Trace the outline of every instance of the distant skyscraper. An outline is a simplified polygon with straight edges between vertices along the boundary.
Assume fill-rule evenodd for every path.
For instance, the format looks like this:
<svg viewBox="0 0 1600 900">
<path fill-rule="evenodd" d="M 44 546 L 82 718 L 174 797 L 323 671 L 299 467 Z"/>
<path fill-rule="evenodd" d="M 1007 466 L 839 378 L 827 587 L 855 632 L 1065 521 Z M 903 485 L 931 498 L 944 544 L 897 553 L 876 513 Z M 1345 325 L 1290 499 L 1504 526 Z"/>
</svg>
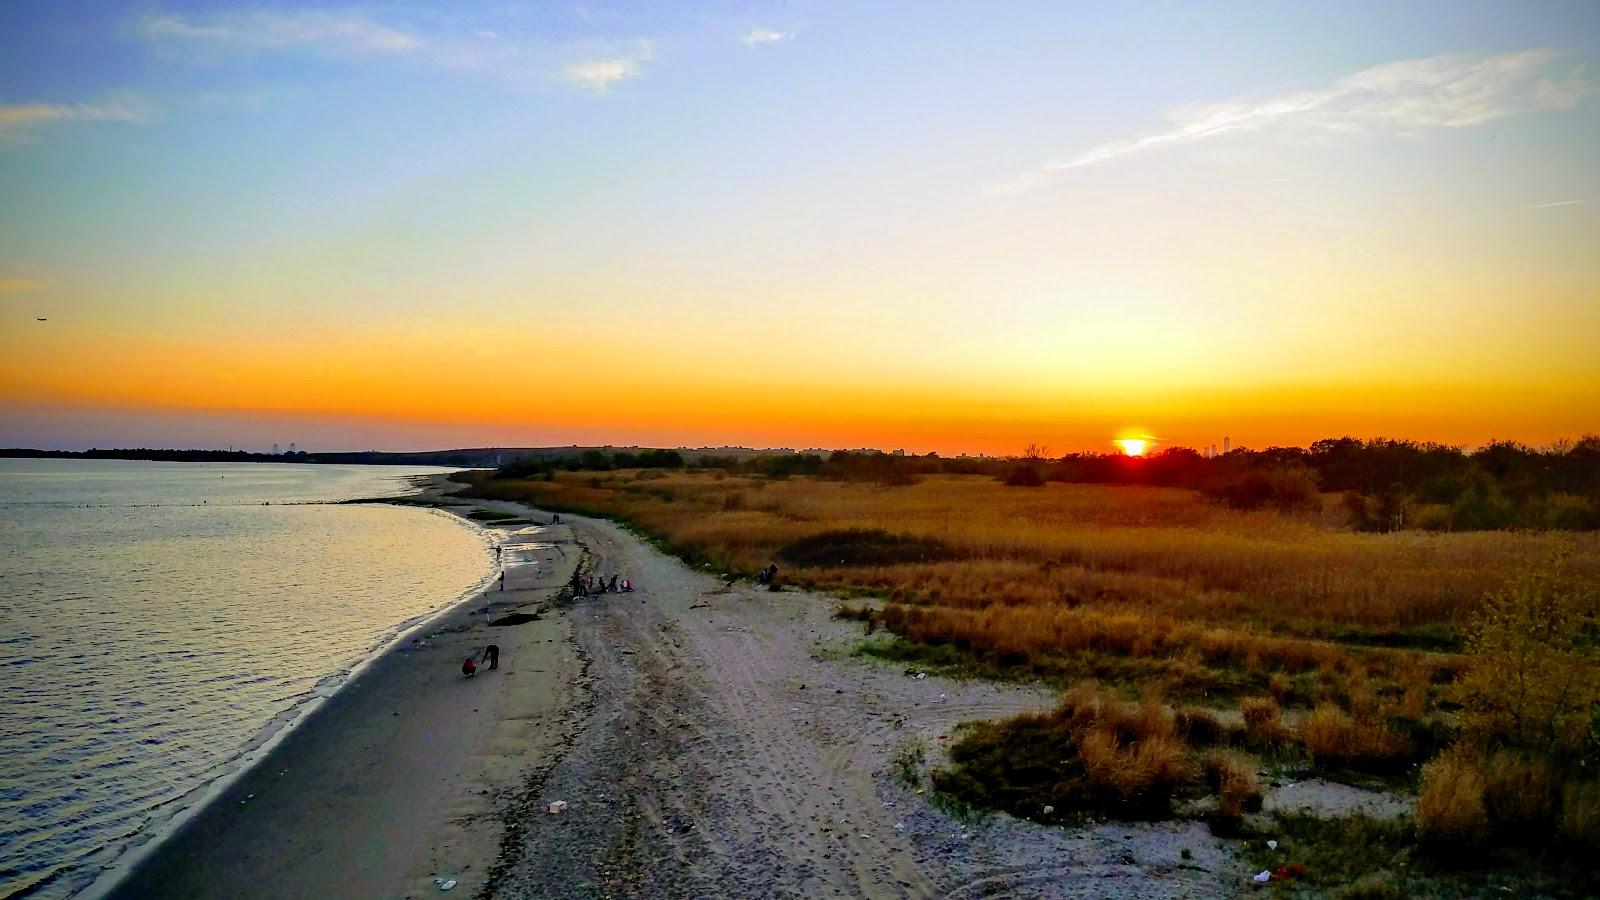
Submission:
<svg viewBox="0 0 1600 900">
<path fill-rule="evenodd" d="M 1229 453 L 1231 449 L 1231 438 L 1226 436 L 1225 437 L 1223 443 L 1222 450 L 1223 454 Z"/>
<path fill-rule="evenodd" d="M 290 442 L 288 449 L 288 453 L 292 454 L 296 452 L 296 442 Z"/>
<path fill-rule="evenodd" d="M 272 445 L 272 449 L 271 451 L 272 455 L 279 455 L 279 445 L 276 441 Z"/>
</svg>

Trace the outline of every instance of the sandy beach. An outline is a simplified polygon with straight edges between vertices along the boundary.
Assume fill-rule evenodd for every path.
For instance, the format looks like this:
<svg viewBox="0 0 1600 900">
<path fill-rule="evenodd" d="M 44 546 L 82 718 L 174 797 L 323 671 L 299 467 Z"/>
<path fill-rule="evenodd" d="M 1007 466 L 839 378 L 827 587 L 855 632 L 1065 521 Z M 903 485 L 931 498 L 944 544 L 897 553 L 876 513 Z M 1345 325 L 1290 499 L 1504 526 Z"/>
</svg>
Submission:
<svg viewBox="0 0 1600 900">
<path fill-rule="evenodd" d="M 419 897 L 441 893 L 441 880 L 455 880 L 453 891 L 501 897 L 1214 896 L 1236 893 L 1241 875 L 1231 853 L 1198 823 L 1045 828 L 1000 815 L 965 821 L 949 817 L 890 775 L 890 754 L 903 740 L 920 739 L 933 759 L 957 723 L 1050 706 L 1047 690 L 926 677 L 849 656 L 860 626 L 833 620 L 829 598 L 796 591 L 770 592 L 687 568 L 613 523 L 566 515 L 563 526 L 506 526 L 508 590 L 490 593 L 494 618 L 513 611 L 541 611 L 538 621 L 503 627 L 487 626 L 480 602 L 467 603 L 371 666 L 119 885 L 115 897 L 328 896 Z M 550 607 L 557 589 L 580 564 L 586 572 L 632 579 L 638 590 Z M 501 670 L 462 679 L 459 660 L 493 640 L 502 648 Z M 489 508 L 549 522 L 549 515 L 508 503 L 473 501 L 455 511 Z"/>
<path fill-rule="evenodd" d="M 111 893 L 115 897 L 286 896 L 403 896 L 433 889 L 436 873 L 479 887 L 500 850 L 503 810 L 517 803 L 527 775 L 566 738 L 564 711 L 574 703 L 578 668 L 565 618 L 548 618 L 507 628 L 485 625 L 485 600 L 494 617 L 545 605 L 578 558 L 560 532 L 529 539 L 506 535 L 507 590 L 494 589 L 460 605 L 383 655 L 295 728 L 267 755 L 134 869 Z M 461 660 L 493 642 L 501 648 L 500 668 L 465 680 L 460 673 Z"/>
</svg>

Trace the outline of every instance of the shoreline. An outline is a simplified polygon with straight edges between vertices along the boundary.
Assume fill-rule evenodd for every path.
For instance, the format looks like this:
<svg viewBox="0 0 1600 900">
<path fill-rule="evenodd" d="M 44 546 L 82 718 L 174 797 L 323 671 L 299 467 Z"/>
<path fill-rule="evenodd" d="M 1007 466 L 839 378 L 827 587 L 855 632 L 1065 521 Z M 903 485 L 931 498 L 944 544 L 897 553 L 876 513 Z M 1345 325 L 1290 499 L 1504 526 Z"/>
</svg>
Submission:
<svg viewBox="0 0 1600 900">
<path fill-rule="evenodd" d="M 129 837 L 125 846 L 110 859 L 88 885 L 71 895 L 78 900 L 98 900 L 113 893 L 126 878 L 157 853 L 190 822 L 222 797 L 234 784 L 267 761 L 276 748 L 388 654 L 394 653 L 410 636 L 424 630 L 470 602 L 482 597 L 498 576 L 493 567 L 482 578 L 437 609 L 397 624 L 395 631 L 371 646 L 348 669 L 321 676 L 308 694 L 274 716 L 247 740 L 239 755 L 225 763 L 225 771 L 170 803 L 177 808 L 169 815 L 153 814 L 151 823 Z M 487 544 L 493 543 L 485 530 L 470 521 L 438 510 L 425 510 L 449 517 L 475 532 Z M 396 498 L 349 501 L 314 501 L 322 503 L 385 503 L 404 507 Z M 331 679 L 338 679 L 332 689 L 325 692 L 322 686 Z"/>
<path fill-rule="evenodd" d="M 153 826 L 149 836 L 140 841 L 138 834 L 74 897 L 95 898 L 149 894 L 138 887 L 153 873 L 171 869 L 167 858 L 184 853 L 181 847 L 211 820 L 236 817 L 241 804 L 248 807 L 259 792 L 250 789 L 264 780 L 287 757 L 295 756 L 295 744 L 318 743 L 320 735 L 340 731 L 349 694 L 370 692 L 410 655 L 438 635 L 474 630 L 483 635 L 488 627 L 471 628 L 482 620 L 486 597 L 502 613 L 508 605 L 505 600 L 494 604 L 494 587 L 501 566 L 491 563 L 489 570 L 473 585 L 433 611 L 398 624 L 395 632 L 377 643 L 346 671 L 330 673 L 318 681 L 310 696 L 289 708 L 251 737 L 249 747 L 229 764 L 230 770 L 194 790 L 178 811 Z M 410 478 L 412 490 L 400 495 L 341 502 L 381 503 L 415 507 L 446 517 L 477 534 L 486 546 L 502 542 L 491 528 L 445 509 L 420 505 L 416 500 L 451 489 L 445 472 Z M 339 679 L 330 691 L 323 689 L 330 679 Z"/>
</svg>

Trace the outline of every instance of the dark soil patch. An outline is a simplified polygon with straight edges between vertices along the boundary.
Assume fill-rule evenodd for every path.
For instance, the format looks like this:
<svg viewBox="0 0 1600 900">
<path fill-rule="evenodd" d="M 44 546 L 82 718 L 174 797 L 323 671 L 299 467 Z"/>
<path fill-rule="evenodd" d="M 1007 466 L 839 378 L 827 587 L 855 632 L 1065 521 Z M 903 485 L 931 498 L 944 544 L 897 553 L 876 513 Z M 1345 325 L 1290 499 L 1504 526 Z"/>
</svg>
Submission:
<svg viewBox="0 0 1600 900">
<path fill-rule="evenodd" d="M 779 558 L 794 566 L 821 568 L 844 566 L 874 566 L 919 563 L 953 559 L 960 555 L 955 549 L 934 538 L 894 534 L 881 529 L 844 529 L 821 532 L 790 544 L 778 551 Z"/>
<path fill-rule="evenodd" d="M 524 624 L 540 620 L 541 617 L 537 614 L 523 613 L 513 613 L 491 621 L 487 624 L 491 626 L 510 626 Z"/>
</svg>

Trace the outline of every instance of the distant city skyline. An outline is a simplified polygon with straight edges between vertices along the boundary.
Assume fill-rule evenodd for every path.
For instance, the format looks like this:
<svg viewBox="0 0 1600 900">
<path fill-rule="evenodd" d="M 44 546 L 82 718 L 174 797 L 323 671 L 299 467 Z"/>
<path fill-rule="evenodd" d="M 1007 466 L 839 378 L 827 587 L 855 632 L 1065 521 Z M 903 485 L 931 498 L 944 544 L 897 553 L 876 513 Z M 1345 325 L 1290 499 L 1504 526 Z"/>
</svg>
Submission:
<svg viewBox="0 0 1600 900">
<path fill-rule="evenodd" d="M 723 3 L 582 5 L 466 1 L 435 8 L 413 4 L 69 3 L 0 6 L 0 444 L 82 448 L 97 445 L 267 446 L 288 433 L 321 450 L 589 443 L 904 447 L 913 452 L 1015 453 L 1028 444 L 1101 451 L 1134 432 L 1163 446 L 1298 444 L 1347 433 L 1473 445 L 1500 438 L 1540 445 L 1600 428 L 1600 166 L 1600 4 L 1581 2 L 1006 4 Z"/>
</svg>

